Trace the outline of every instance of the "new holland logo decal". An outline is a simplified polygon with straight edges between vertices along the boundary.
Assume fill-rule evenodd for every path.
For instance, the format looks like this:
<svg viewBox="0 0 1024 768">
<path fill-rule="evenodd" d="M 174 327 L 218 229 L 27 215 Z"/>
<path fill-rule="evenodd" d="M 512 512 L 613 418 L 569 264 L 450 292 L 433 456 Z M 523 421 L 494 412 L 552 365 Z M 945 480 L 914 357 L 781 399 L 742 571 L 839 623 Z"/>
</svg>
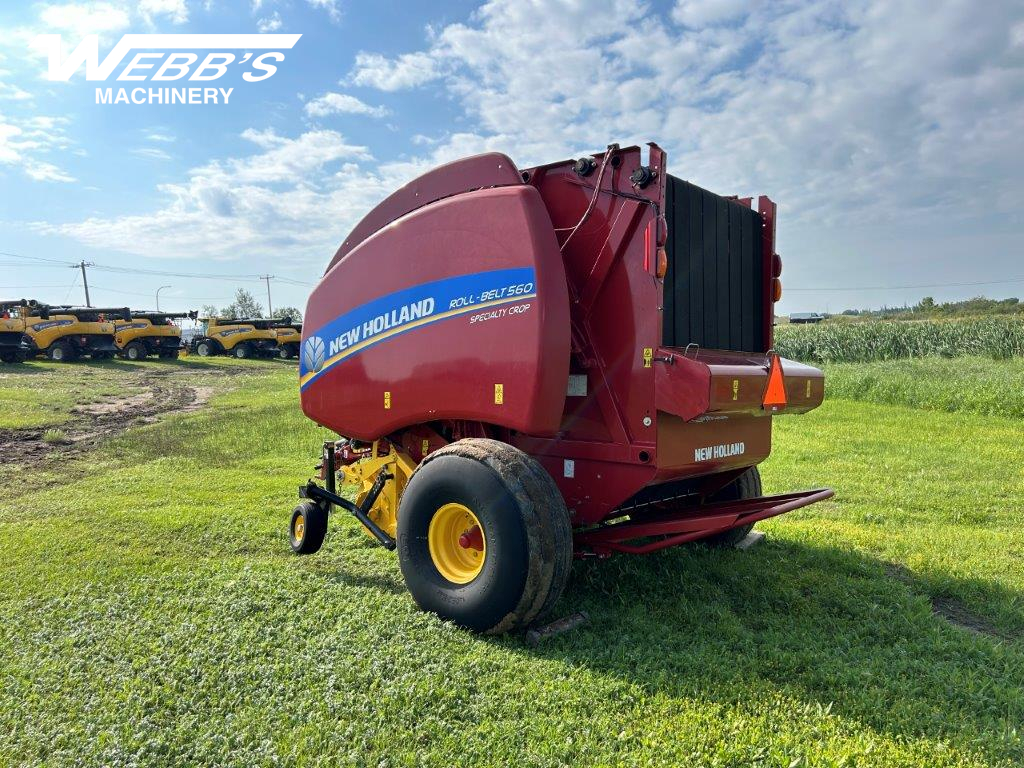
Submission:
<svg viewBox="0 0 1024 768">
<path fill-rule="evenodd" d="M 305 341 L 304 348 L 303 361 L 306 368 L 314 372 L 319 372 L 322 368 L 324 363 L 325 347 L 323 340 L 317 336 L 312 336 Z"/>
<path fill-rule="evenodd" d="M 523 267 L 464 274 L 413 286 L 380 297 L 347 311 L 320 327 L 304 342 L 300 368 L 300 384 L 303 389 L 335 365 L 397 335 L 459 316 L 474 313 L 474 317 L 480 317 L 480 311 L 503 305 L 516 305 L 526 312 L 531 307 L 523 301 L 537 297 L 534 268 Z M 507 317 L 521 314 L 512 307 Z"/>
</svg>

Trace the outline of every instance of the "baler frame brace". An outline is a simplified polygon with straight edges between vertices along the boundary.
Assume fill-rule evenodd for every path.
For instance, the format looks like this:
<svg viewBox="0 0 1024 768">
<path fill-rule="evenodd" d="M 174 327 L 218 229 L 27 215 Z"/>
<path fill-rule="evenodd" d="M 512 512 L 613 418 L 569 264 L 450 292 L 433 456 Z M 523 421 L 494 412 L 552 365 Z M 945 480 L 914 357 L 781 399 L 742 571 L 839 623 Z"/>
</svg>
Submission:
<svg viewBox="0 0 1024 768">
<path fill-rule="evenodd" d="M 312 479 L 298 489 L 298 497 L 313 501 L 326 507 L 329 513 L 334 505 L 349 512 L 371 533 L 384 548 L 393 551 L 397 545 L 395 539 L 382 529 L 369 517 L 369 513 L 386 484 L 394 476 L 383 469 L 378 473 L 370 490 L 360 506 L 336 494 L 335 444 L 331 441 L 325 441 L 322 462 L 326 487 L 321 487 Z"/>
<path fill-rule="evenodd" d="M 835 493 L 830 487 L 813 490 L 739 500 L 710 503 L 695 508 L 682 515 L 678 512 L 663 513 L 599 526 L 577 533 L 573 539 L 577 556 L 607 557 L 614 553 L 647 554 L 696 540 L 782 514 L 832 497 Z M 653 540 L 635 544 L 625 543 L 633 540 L 649 538 Z"/>
</svg>

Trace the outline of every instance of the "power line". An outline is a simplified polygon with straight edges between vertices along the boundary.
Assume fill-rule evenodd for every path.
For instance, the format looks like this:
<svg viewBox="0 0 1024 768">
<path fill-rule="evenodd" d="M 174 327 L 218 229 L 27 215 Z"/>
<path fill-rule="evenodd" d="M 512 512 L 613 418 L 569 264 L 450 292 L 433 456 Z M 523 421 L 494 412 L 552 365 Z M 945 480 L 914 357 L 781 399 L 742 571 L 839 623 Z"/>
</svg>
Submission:
<svg viewBox="0 0 1024 768">
<path fill-rule="evenodd" d="M 68 266 L 72 266 L 74 263 L 63 260 L 49 259 L 44 257 L 32 256 L 28 256 L 20 254 L 0 251 L 0 255 L 10 257 L 27 259 L 46 262 Z"/>
<path fill-rule="evenodd" d="M 233 299 L 233 297 L 227 296 L 206 297 L 192 296 L 171 296 L 170 298 L 179 300 L 190 301 L 225 301 Z M 153 294 L 134 291 L 119 290 L 93 284 L 93 289 L 120 294 L 134 296 L 150 297 Z"/>
<path fill-rule="evenodd" d="M 197 279 L 206 279 L 257 282 L 266 278 L 262 275 L 249 273 L 230 274 L 226 273 L 200 273 L 150 269 L 134 267 L 115 266 L 91 262 L 90 266 L 99 271 L 119 273 L 125 273 L 166 277 L 175 277 Z M 63 266 L 74 267 L 79 267 L 79 263 L 0 251 L 0 256 L 25 259 Z M 274 278 L 293 285 L 311 286 L 312 282 L 298 280 L 293 278 L 270 276 Z"/>
</svg>

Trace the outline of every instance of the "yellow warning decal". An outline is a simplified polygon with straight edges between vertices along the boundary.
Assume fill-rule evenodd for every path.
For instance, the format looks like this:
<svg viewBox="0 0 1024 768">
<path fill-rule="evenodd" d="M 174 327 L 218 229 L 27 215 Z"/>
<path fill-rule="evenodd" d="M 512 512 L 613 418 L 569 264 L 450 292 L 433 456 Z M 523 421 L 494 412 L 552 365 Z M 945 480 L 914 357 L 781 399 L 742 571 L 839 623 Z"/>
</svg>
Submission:
<svg viewBox="0 0 1024 768">
<path fill-rule="evenodd" d="M 499 405 L 503 404 L 504 397 L 503 384 L 497 383 L 494 386 L 494 400 L 495 404 Z"/>
<path fill-rule="evenodd" d="M 430 445 L 429 443 L 429 439 L 422 439 L 421 454 L 425 457 L 429 452 Z"/>
<path fill-rule="evenodd" d="M 734 401 L 738 400 L 739 384 L 739 380 L 735 378 L 732 382 L 732 400 Z"/>
<path fill-rule="evenodd" d="M 648 368 L 652 367 L 653 355 L 653 348 L 643 348 L 643 367 Z"/>
<path fill-rule="evenodd" d="M 809 378 L 806 383 L 806 398 L 810 399 L 811 397 L 811 392 L 812 386 L 811 381 Z"/>
<path fill-rule="evenodd" d="M 391 391 L 384 391 L 384 409 L 391 409 Z"/>
</svg>

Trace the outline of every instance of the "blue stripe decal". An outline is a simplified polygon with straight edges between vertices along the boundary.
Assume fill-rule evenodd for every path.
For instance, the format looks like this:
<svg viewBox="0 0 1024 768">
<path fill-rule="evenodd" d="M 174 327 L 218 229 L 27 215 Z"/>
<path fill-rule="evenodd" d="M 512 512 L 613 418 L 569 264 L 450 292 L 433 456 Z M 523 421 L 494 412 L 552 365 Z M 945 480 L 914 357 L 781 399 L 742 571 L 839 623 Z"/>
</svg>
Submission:
<svg viewBox="0 0 1024 768">
<path fill-rule="evenodd" d="M 317 329 L 305 340 L 300 361 L 300 385 L 303 390 L 323 373 L 344 360 L 357 355 L 378 343 L 423 326 L 493 306 L 525 300 L 536 296 L 535 270 L 531 267 L 473 273 L 417 285 L 380 297 L 347 312 Z"/>
</svg>

